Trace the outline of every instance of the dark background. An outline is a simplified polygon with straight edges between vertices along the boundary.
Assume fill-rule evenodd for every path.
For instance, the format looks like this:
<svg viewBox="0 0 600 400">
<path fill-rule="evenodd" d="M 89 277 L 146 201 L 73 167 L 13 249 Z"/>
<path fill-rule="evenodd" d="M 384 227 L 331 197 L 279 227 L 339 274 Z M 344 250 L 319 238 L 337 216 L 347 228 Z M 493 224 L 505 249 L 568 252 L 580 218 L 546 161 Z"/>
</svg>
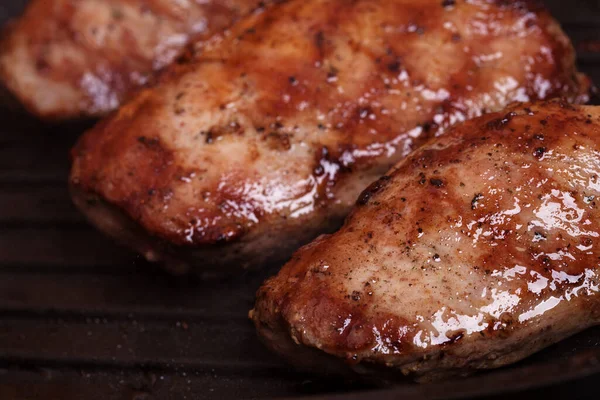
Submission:
<svg viewBox="0 0 600 400">
<path fill-rule="evenodd" d="M 200 283 L 172 278 L 133 254 L 117 246 L 87 225 L 71 204 L 67 191 L 68 151 L 82 127 L 72 125 L 46 126 L 16 111 L 0 108 L 0 399 L 163 399 L 236 398 L 325 395 L 329 393 L 353 393 L 352 398 L 368 397 L 413 399 L 454 398 L 495 395 L 497 399 L 505 398 L 507 390 L 512 398 L 529 398 L 536 395 L 552 398 L 597 398 L 600 375 L 600 329 L 589 330 L 514 366 L 474 377 L 429 386 L 405 384 L 369 393 L 363 391 L 377 389 L 353 383 L 313 377 L 292 371 L 261 346 L 246 313 L 253 306 L 253 294 L 265 275 L 247 274 L 229 282 Z M 546 2 L 571 36 L 578 51 L 580 68 L 600 84 L 600 1 L 556 0 Z M 23 8 L 24 0 L 0 0 L 0 25 Z"/>
</svg>

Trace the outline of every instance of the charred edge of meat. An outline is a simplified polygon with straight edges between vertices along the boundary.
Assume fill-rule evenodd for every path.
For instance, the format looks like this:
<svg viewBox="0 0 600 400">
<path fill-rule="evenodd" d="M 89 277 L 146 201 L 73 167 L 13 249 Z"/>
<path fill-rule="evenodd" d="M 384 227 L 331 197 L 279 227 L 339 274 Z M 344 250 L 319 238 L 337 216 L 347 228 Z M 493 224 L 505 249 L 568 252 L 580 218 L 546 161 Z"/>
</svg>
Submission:
<svg viewBox="0 0 600 400">
<path fill-rule="evenodd" d="M 372 196 L 378 192 L 387 185 L 391 178 L 387 175 L 380 178 L 380 179 L 373 183 L 366 189 L 361 193 L 356 203 L 357 206 L 365 205 L 368 203 Z"/>
</svg>

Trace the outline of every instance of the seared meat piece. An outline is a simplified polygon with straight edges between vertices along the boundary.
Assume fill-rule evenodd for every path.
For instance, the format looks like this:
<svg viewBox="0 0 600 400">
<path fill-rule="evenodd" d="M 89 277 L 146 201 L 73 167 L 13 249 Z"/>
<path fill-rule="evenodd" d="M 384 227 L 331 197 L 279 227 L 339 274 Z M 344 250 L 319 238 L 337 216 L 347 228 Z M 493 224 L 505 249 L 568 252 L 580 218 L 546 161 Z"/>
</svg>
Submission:
<svg viewBox="0 0 600 400">
<path fill-rule="evenodd" d="M 304 366 L 335 371 L 368 373 L 387 365 L 398 375 L 409 375 L 424 381 L 511 364 L 549 345 L 600 322 L 600 213 L 597 202 L 600 191 L 600 108 L 571 106 L 560 101 L 511 108 L 464 123 L 426 144 L 363 192 L 342 229 L 299 250 L 278 275 L 261 287 L 252 317 L 260 334 L 271 348 Z"/>
<path fill-rule="evenodd" d="M 458 1 L 452 4 L 435 0 L 373 1 L 311 0 L 282 3 L 237 24 L 228 37 L 186 65 L 172 65 L 156 87 L 143 91 L 111 117 L 85 134 L 73 151 L 72 185 L 74 200 L 96 225 L 155 260 L 165 259 L 178 270 L 194 266 L 201 272 L 226 266 L 246 267 L 288 257 L 294 249 L 322 233 L 338 228 L 362 189 L 428 138 L 459 121 L 505 107 L 509 102 L 561 95 L 574 102 L 585 99 L 589 81 L 575 70 L 573 49 L 553 19 L 534 1 Z"/>
<path fill-rule="evenodd" d="M 221 31 L 265 1 L 253 0 L 186 0 L 182 1 L 164 0 L 32 0 L 21 18 L 15 21 L 4 34 L 0 48 L 0 79 L 32 113 L 45 118 L 62 119 L 103 115 L 117 108 L 128 94 L 151 79 L 154 73 L 173 61 L 189 42 L 208 38 L 212 34 Z"/>
</svg>

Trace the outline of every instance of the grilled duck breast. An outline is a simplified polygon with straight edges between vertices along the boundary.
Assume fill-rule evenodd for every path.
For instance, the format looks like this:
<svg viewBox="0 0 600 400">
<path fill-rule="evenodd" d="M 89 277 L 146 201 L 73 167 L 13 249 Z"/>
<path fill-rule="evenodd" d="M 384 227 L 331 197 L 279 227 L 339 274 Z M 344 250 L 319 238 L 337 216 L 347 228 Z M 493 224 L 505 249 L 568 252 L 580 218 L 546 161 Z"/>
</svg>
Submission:
<svg viewBox="0 0 600 400">
<path fill-rule="evenodd" d="M 516 102 L 561 95 L 574 102 L 585 100 L 589 81 L 575 70 L 573 48 L 556 23 L 544 9 L 533 1 L 459 1 L 453 2 L 401 0 L 387 1 L 308 0 L 282 3 L 239 22 L 229 35 L 186 63 L 171 66 L 155 87 L 143 90 L 115 114 L 84 135 L 75 148 L 71 180 L 74 200 L 95 225 L 154 260 L 165 260 L 174 270 L 183 271 L 194 265 L 196 272 L 223 272 L 288 258 L 292 251 L 322 233 L 338 228 L 362 189 L 430 137 L 442 134 L 449 125 Z"/>
<path fill-rule="evenodd" d="M 181 1 L 163 0 L 32 0 L 21 17 L 12 23 L 4 34 L 0 44 L 0 80 L 33 114 L 50 119 L 63 119 L 100 116 L 115 109 L 131 92 L 151 79 L 154 73 L 173 61 L 189 42 L 205 39 L 215 32 L 220 32 L 261 4 L 258 0 L 185 0 Z"/>
<path fill-rule="evenodd" d="M 261 287 L 252 317 L 260 334 L 270 347 L 302 366 L 337 372 L 382 373 L 380 368 L 389 367 L 388 375 L 408 375 L 424 381 L 511 364 L 549 345 L 600 322 L 600 213 L 597 202 L 600 191 L 600 108 L 569 105 L 563 102 L 551 102 L 511 108 L 464 123 L 423 146 L 364 191 L 342 229 L 330 236 L 323 236 L 298 251 L 278 275 Z"/>
</svg>

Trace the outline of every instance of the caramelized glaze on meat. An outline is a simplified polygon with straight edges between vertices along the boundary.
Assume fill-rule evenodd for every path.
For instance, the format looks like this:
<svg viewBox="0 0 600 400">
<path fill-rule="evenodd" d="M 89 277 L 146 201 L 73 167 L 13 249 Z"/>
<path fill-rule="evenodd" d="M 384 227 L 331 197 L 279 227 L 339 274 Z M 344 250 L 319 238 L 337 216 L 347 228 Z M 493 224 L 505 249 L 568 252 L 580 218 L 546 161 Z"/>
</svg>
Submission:
<svg viewBox="0 0 600 400">
<path fill-rule="evenodd" d="M 349 1 L 309 0 L 278 4 L 237 24 L 228 36 L 215 41 L 189 63 L 171 66 L 156 87 L 143 91 L 114 115 L 86 133 L 75 148 L 71 180 L 76 202 L 102 229 L 116 236 L 124 232 L 117 227 L 127 218 L 149 235 L 121 238 L 154 260 L 172 254 L 202 270 L 225 264 L 244 267 L 289 256 L 291 251 L 318 235 L 339 226 L 361 190 L 425 140 L 459 121 L 502 108 L 512 101 L 564 96 L 571 101 L 585 100 L 589 82 L 575 70 L 573 48 L 558 26 L 543 8 L 533 1 L 459 1 L 443 4 L 439 0 Z M 119 214 L 119 222 L 108 228 L 95 214 L 99 209 Z"/>
<path fill-rule="evenodd" d="M 277 276 L 267 281 L 259 291 L 256 306 L 251 315 L 267 344 L 293 361 L 313 368 L 367 373 L 377 367 L 391 367 L 399 375 L 410 375 L 423 381 L 505 365 L 600 322 L 600 210 L 600 108 L 571 106 L 561 101 L 515 107 L 460 124 L 445 135 L 429 142 L 364 191 L 342 229 L 299 250 Z"/>
<path fill-rule="evenodd" d="M 31 112 L 45 118 L 60 119 L 103 115 L 115 109 L 131 92 L 151 79 L 154 73 L 173 61 L 189 42 L 202 40 L 228 27 L 236 20 L 267 1 L 251 0 L 185 0 L 181 1 L 165 0 L 32 0 L 23 15 L 4 32 L 0 52 L 0 79 Z"/>
</svg>

